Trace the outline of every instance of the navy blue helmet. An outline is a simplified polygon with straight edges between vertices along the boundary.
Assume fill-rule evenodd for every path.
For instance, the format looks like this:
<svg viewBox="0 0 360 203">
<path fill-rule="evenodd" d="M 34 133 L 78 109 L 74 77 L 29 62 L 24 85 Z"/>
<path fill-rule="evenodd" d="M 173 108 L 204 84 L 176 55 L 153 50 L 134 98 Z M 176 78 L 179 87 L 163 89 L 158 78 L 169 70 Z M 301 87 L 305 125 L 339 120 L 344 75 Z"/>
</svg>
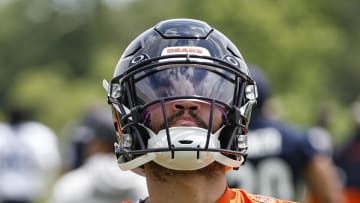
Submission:
<svg viewBox="0 0 360 203">
<path fill-rule="evenodd" d="M 116 145 L 116 151 L 120 168 L 125 170 L 139 167 L 145 163 L 152 161 L 171 169 L 180 170 L 193 170 L 204 167 L 215 161 L 227 166 L 235 168 L 241 165 L 245 161 L 247 147 L 246 142 L 247 128 L 252 107 L 256 101 L 257 93 L 255 81 L 249 76 L 249 70 L 242 56 L 236 47 L 226 36 L 203 21 L 188 19 L 173 19 L 163 21 L 139 35 L 125 50 L 116 66 L 114 76 L 109 84 L 105 82 L 105 86 L 108 92 L 108 101 L 113 110 L 113 116 L 118 135 L 118 141 Z M 208 126 L 204 126 L 200 129 L 189 127 L 174 128 L 169 126 L 165 108 L 166 104 L 179 100 L 189 100 L 203 103 L 209 106 Z M 152 110 L 156 107 L 162 108 L 164 125 L 160 131 L 154 131 L 147 126 Z M 214 133 L 211 126 L 214 111 L 220 111 L 222 115 L 222 127 Z M 179 133 L 187 133 L 190 135 L 179 135 Z"/>
</svg>

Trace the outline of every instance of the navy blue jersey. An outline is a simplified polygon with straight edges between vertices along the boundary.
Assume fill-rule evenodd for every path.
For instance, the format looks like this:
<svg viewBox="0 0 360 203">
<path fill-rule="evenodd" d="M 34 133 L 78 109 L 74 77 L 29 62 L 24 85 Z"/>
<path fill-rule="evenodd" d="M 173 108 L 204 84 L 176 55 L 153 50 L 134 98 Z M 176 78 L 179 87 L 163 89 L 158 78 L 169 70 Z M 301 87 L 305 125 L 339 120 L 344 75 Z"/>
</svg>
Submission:
<svg viewBox="0 0 360 203">
<path fill-rule="evenodd" d="M 338 156 L 336 158 L 336 163 L 343 171 L 345 186 L 347 188 L 355 188 L 359 190 L 360 190 L 360 174 L 359 176 L 360 168 L 360 129 L 344 146 L 342 150 L 340 151 Z"/>
<path fill-rule="evenodd" d="M 250 122 L 248 137 L 248 157 L 247 162 L 236 171 L 232 171 L 228 172 L 228 182 L 231 187 L 239 187 L 251 193 L 267 195 L 282 199 L 295 200 L 299 201 L 299 188 L 302 178 L 302 173 L 308 162 L 317 152 L 310 143 L 306 135 L 306 131 L 294 127 L 282 122 L 268 119 L 259 115 Z"/>
</svg>

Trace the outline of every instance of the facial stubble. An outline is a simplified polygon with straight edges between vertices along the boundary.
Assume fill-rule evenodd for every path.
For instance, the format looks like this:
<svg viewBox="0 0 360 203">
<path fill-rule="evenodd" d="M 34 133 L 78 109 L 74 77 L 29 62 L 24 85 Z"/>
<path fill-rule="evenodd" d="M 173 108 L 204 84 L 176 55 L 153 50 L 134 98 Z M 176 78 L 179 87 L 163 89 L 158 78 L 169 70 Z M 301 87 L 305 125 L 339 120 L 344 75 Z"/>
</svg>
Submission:
<svg viewBox="0 0 360 203">
<path fill-rule="evenodd" d="M 159 165 L 154 162 L 149 162 L 147 167 L 146 168 L 145 173 L 150 175 L 155 178 L 153 179 L 155 180 L 164 183 L 171 182 L 176 177 L 180 178 L 183 177 L 193 176 L 194 175 L 203 176 L 207 179 L 213 179 L 214 177 L 219 175 L 219 173 L 223 173 L 225 172 L 224 167 L 225 166 L 219 163 L 215 162 L 214 162 L 207 166 L 203 168 L 196 170 L 175 170 L 169 169 Z"/>
</svg>

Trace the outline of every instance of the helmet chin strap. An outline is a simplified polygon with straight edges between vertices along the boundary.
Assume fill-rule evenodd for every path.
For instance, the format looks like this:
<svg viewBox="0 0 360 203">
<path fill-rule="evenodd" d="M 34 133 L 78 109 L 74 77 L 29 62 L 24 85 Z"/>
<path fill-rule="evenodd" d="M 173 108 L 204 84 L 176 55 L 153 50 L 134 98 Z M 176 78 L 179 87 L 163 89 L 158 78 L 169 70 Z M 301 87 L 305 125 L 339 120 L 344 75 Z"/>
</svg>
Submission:
<svg viewBox="0 0 360 203">
<path fill-rule="evenodd" d="M 148 141 L 148 149 L 169 149 L 165 151 L 151 152 L 138 157 L 133 160 L 124 163 L 121 157 L 118 159 L 119 167 L 123 170 L 128 170 L 136 168 L 148 162 L 153 161 L 166 168 L 177 170 L 195 170 L 203 168 L 216 161 L 226 166 L 234 168 L 239 167 L 244 161 L 244 157 L 241 156 L 241 160 L 234 160 L 218 152 L 208 151 L 201 151 L 195 149 L 204 149 L 206 145 L 207 139 L 206 141 L 208 131 L 209 130 L 197 127 L 173 127 L 169 128 L 170 138 L 169 142 L 165 129 L 162 130 L 157 134 L 144 126 L 150 135 L 150 139 Z M 211 134 L 208 146 L 209 149 L 220 149 L 220 142 L 218 138 L 222 129 L 221 127 L 215 134 Z"/>
</svg>

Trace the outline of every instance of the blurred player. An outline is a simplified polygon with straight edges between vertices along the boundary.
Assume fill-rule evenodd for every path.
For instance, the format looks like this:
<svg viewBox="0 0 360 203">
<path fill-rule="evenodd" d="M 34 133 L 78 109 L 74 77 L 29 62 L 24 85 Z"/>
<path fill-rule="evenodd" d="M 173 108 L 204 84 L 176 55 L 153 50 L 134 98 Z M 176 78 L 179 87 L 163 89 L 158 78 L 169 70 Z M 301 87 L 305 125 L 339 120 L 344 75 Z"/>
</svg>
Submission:
<svg viewBox="0 0 360 203">
<path fill-rule="evenodd" d="M 262 194 L 269 195 L 279 198 L 300 201 L 304 201 L 304 195 L 301 185 L 305 182 L 310 190 L 314 192 L 321 202 L 326 203 L 338 203 L 342 201 L 341 191 L 341 185 L 333 164 L 331 160 L 328 156 L 319 152 L 313 147 L 309 141 L 305 131 L 274 118 L 273 113 L 269 108 L 268 104 L 271 94 L 269 81 L 260 69 L 253 67 L 250 70 L 250 74 L 256 81 L 259 95 L 257 104 L 252 115 L 249 130 L 248 138 L 249 152 L 246 164 L 237 171 L 228 172 L 228 180 L 231 187 L 242 187 L 249 191 Z"/>
<path fill-rule="evenodd" d="M 57 137 L 53 131 L 43 124 L 32 120 L 32 116 L 26 108 L 11 108 L 9 111 L 9 121 L 5 123 L 0 123 L 0 203 L 26 203 L 39 202 L 44 198 L 47 191 L 47 187 L 59 172 L 60 160 L 60 155 L 58 147 Z"/>
<path fill-rule="evenodd" d="M 339 154 L 336 159 L 338 166 L 342 169 L 344 177 L 345 187 L 345 195 L 347 203 L 356 203 L 360 202 L 360 143 L 360 98 L 353 103 L 352 109 L 353 119 L 355 124 L 353 134 L 350 138 L 348 142 L 343 146 Z"/>
<path fill-rule="evenodd" d="M 140 197 L 145 197 L 147 193 L 145 178 L 129 171 L 122 171 L 118 168 L 114 154 L 114 146 L 116 135 L 114 129 L 110 110 L 106 109 L 97 109 L 89 111 L 82 121 L 73 131 L 75 136 L 82 139 L 82 156 L 85 161 L 80 161 L 81 165 L 63 175 L 56 183 L 54 187 L 51 203 L 117 203 L 123 200 L 135 200 Z"/>
</svg>

